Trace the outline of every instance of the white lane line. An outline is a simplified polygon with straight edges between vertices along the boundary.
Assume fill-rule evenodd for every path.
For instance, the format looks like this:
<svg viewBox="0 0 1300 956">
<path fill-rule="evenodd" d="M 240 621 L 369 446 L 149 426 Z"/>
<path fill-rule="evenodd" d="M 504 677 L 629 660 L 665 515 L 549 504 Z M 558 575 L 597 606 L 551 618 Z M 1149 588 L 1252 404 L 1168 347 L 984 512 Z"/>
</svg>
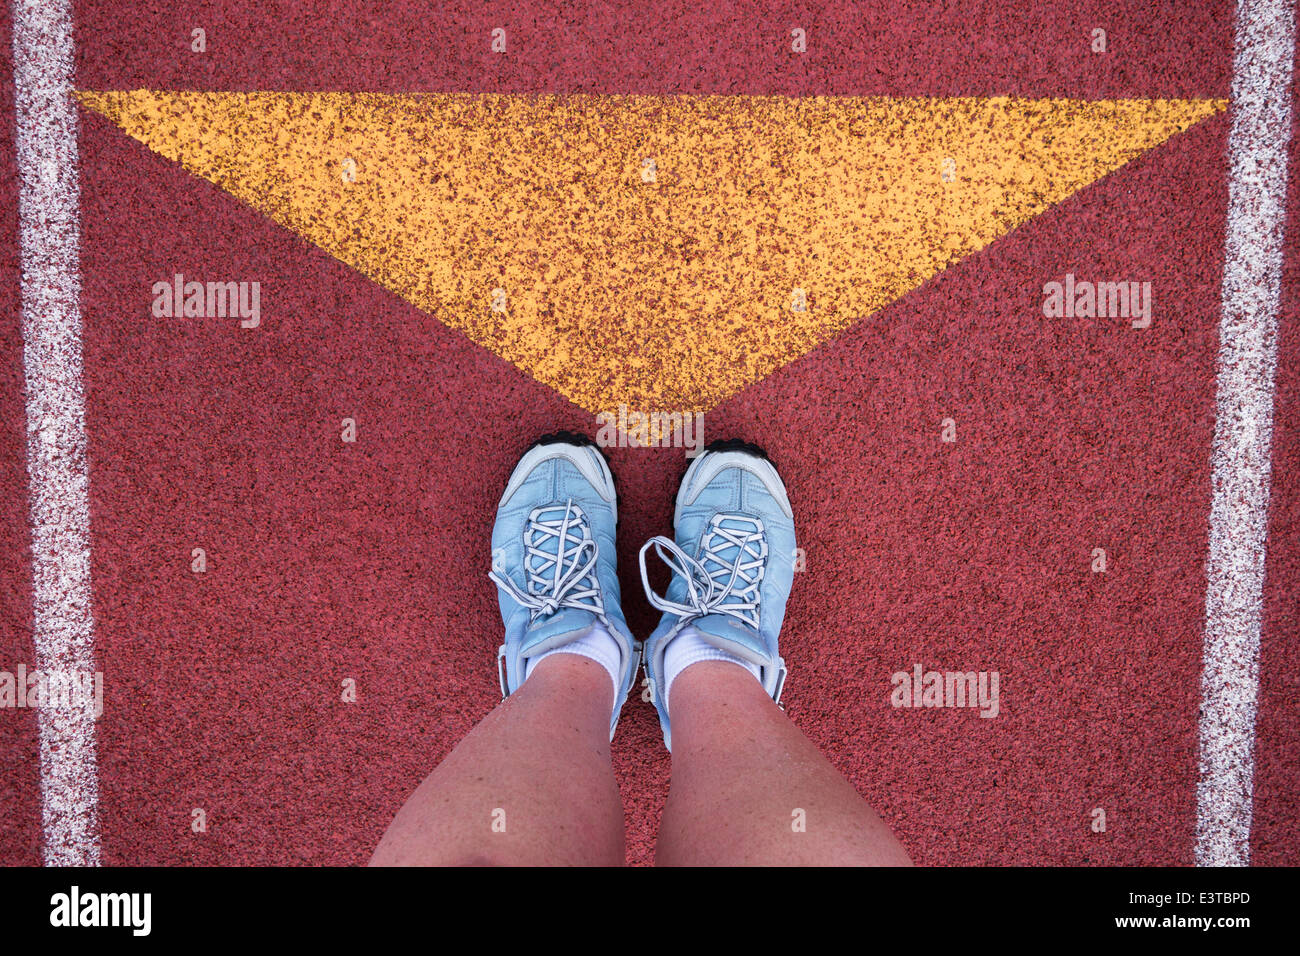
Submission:
<svg viewBox="0 0 1300 956">
<path fill-rule="evenodd" d="M 88 489 L 82 372 L 79 255 L 79 197 L 76 108 L 72 98 L 74 65 L 70 0 L 14 0 L 12 7 L 21 265 L 21 296 L 33 558 L 34 624 L 37 667 L 46 675 L 94 673 L 93 625 L 91 606 Z M 60 706 L 52 699 L 40 702 L 39 713 L 44 862 L 48 865 L 98 865 L 100 848 L 97 816 L 98 786 L 93 715 L 88 708 Z"/>
<path fill-rule="evenodd" d="M 1295 12 L 1291 0 L 1238 0 L 1231 105 L 1229 195 L 1217 379 L 1217 405 L 1209 534 L 1195 861 L 1199 865 L 1248 865 L 1253 799 L 1255 721 L 1270 482 L 1277 330 L 1286 206 L 1287 150 L 1291 134 L 1291 88 L 1295 43 Z"/>
</svg>

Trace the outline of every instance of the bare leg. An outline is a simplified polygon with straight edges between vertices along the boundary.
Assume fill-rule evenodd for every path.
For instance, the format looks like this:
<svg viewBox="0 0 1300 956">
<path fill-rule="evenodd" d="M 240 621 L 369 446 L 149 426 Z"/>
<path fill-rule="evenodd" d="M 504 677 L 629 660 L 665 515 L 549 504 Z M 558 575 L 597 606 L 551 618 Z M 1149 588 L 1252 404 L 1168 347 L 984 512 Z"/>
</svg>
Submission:
<svg viewBox="0 0 1300 956">
<path fill-rule="evenodd" d="M 779 865 L 911 865 L 907 853 L 880 818 L 765 693 L 754 677 L 732 663 L 705 661 L 688 666 L 673 682 L 670 699 L 673 735 L 671 790 L 661 823 L 655 861 L 662 865 L 774 864 Z"/>
<path fill-rule="evenodd" d="M 609 673 L 594 661 L 572 654 L 554 654 L 541 661 L 518 690 L 483 719 L 429 775 L 397 814 L 375 851 L 370 865 L 440 865 L 473 864 L 538 865 L 622 865 L 625 861 L 623 811 L 610 760 L 609 724 L 613 695 Z"/>
</svg>

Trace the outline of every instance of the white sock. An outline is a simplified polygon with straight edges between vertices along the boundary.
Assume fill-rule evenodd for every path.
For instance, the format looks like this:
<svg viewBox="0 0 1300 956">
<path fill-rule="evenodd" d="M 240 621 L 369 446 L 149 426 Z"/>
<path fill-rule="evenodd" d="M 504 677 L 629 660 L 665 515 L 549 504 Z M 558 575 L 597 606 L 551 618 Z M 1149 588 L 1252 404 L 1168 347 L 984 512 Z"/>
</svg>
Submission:
<svg viewBox="0 0 1300 956">
<path fill-rule="evenodd" d="M 615 702 L 618 703 L 619 679 L 621 660 L 621 652 L 618 644 L 601 623 L 595 623 L 585 635 L 564 645 L 547 650 L 536 656 L 528 658 L 525 663 L 525 681 L 538 662 L 553 654 L 569 653 L 586 657 L 602 665 L 610 675 L 613 686 Z"/>
<path fill-rule="evenodd" d="M 760 666 L 712 645 L 705 641 L 694 626 L 689 626 L 672 639 L 665 650 L 663 666 L 665 685 L 664 691 L 665 707 L 670 711 L 669 699 L 672 684 L 682 671 L 692 664 L 708 660 L 732 662 L 746 669 L 757 679 L 761 680 L 761 670 Z"/>
</svg>

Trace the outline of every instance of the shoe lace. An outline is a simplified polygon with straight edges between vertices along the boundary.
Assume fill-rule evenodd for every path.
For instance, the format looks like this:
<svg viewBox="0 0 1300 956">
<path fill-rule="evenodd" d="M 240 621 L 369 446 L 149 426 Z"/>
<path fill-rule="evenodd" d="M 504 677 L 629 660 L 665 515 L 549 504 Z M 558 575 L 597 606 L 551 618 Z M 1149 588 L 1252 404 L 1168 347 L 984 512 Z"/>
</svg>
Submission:
<svg viewBox="0 0 1300 956">
<path fill-rule="evenodd" d="M 720 514 L 714 516 L 701 539 L 696 557 L 690 556 L 671 539 L 661 536 L 653 537 L 641 548 L 639 557 L 642 581 L 649 602 L 659 610 L 678 616 L 680 625 L 710 614 L 724 614 L 753 629 L 759 628 L 760 592 L 768 551 L 762 520 L 743 515 Z M 651 546 L 675 575 L 680 575 L 686 585 L 687 601 L 678 603 L 656 593 L 650 586 L 646 565 L 646 555 Z"/>
<path fill-rule="evenodd" d="M 595 573 L 599 545 L 592 536 L 585 514 L 570 498 L 564 505 L 549 505 L 536 508 L 531 512 L 524 532 L 526 591 L 519 588 L 510 578 L 494 569 L 488 574 L 492 581 L 520 604 L 530 609 L 530 623 L 564 608 L 590 611 L 603 619 L 604 611 L 600 586 Z"/>
</svg>

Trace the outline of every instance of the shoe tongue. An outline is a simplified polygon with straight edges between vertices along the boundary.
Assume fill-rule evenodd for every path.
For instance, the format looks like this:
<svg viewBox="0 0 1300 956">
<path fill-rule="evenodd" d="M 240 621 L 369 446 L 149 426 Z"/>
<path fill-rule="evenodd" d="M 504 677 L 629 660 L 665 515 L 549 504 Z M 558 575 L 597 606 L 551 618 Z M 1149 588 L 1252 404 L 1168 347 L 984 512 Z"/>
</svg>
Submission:
<svg viewBox="0 0 1300 956">
<path fill-rule="evenodd" d="M 719 614 L 710 614 L 697 619 L 692 622 L 706 642 L 760 665 L 767 665 L 770 661 L 770 656 L 764 647 L 756 631 L 743 627 L 727 615 Z"/>
<path fill-rule="evenodd" d="M 574 608 L 562 608 L 555 613 L 537 620 L 526 629 L 521 645 L 521 656 L 525 658 L 546 650 L 566 644 L 579 637 L 597 623 L 596 615 L 590 611 Z"/>
</svg>

